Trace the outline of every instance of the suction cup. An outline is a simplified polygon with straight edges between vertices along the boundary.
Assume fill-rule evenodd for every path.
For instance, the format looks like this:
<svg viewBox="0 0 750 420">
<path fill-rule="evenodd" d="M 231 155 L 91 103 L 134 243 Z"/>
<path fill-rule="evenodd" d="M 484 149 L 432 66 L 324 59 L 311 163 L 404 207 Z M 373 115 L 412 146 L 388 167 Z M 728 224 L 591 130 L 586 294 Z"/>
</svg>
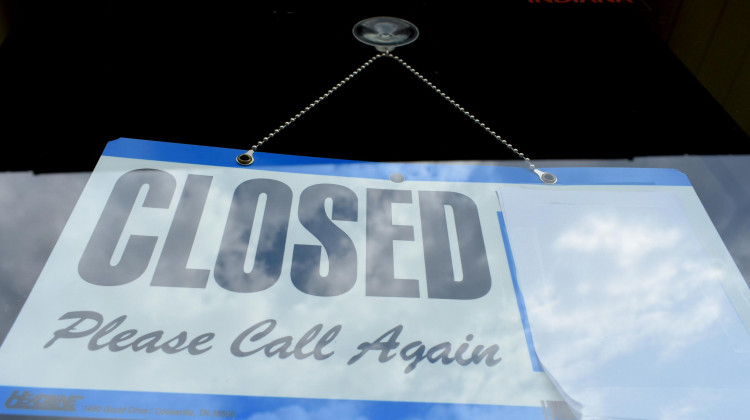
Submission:
<svg viewBox="0 0 750 420">
<path fill-rule="evenodd" d="M 374 17 L 360 21 L 355 25 L 352 31 L 355 38 L 364 43 L 375 47 L 378 51 L 385 52 L 391 51 L 397 47 L 408 44 L 417 39 L 419 32 L 415 25 L 405 20 L 392 17 Z"/>
</svg>

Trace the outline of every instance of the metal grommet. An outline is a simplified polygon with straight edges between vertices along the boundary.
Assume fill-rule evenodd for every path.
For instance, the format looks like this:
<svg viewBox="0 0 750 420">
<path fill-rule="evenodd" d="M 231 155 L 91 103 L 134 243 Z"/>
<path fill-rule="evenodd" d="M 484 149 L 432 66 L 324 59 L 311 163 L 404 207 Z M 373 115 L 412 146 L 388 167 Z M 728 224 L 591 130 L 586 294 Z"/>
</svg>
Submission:
<svg viewBox="0 0 750 420">
<path fill-rule="evenodd" d="M 542 182 L 546 183 L 547 184 L 555 184 L 557 181 L 557 177 L 554 175 L 550 173 L 544 173 L 541 177 Z"/>
<path fill-rule="evenodd" d="M 254 161 L 254 160 L 253 156 L 247 153 L 244 153 L 237 156 L 236 160 L 238 164 L 245 166 L 251 165 Z"/>
<path fill-rule="evenodd" d="M 555 184 L 557 181 L 557 177 L 553 174 L 552 173 L 544 172 L 538 169 L 533 169 L 533 172 L 536 173 L 539 178 L 543 183 L 548 184 Z"/>
</svg>

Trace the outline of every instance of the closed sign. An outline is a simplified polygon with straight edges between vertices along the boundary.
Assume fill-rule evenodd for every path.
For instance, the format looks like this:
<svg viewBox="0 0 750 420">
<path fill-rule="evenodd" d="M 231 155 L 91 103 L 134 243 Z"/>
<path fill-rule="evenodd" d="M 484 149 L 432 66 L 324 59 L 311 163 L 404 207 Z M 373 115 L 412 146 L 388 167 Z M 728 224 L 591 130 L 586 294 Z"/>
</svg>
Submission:
<svg viewBox="0 0 750 420">
<path fill-rule="evenodd" d="M 566 418 L 571 413 L 537 357 L 500 200 L 505 187 L 564 188 L 565 182 L 587 184 L 589 175 L 572 172 L 556 186 L 543 186 L 532 172 L 519 168 L 442 165 L 375 164 L 260 154 L 250 168 L 234 165 L 234 150 L 122 139 L 109 143 L 23 309 L 0 350 L 0 388 L 6 401 L 1 412 L 14 414 L 65 413 L 79 417 L 158 418 L 214 417 L 241 418 L 264 413 L 283 413 L 295 406 L 313 413 L 334 406 L 344 418 L 359 415 L 377 417 L 387 412 L 427 417 L 432 410 L 519 419 Z M 649 172 L 659 185 L 689 185 L 681 173 Z"/>
</svg>

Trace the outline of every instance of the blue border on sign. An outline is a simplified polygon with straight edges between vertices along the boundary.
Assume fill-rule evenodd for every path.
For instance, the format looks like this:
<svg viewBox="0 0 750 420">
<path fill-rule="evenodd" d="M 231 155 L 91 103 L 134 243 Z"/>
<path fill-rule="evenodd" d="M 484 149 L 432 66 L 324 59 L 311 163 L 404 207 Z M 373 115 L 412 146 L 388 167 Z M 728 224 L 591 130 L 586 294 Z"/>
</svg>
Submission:
<svg viewBox="0 0 750 420">
<path fill-rule="evenodd" d="M 238 170 L 259 170 L 387 180 L 395 173 L 403 175 L 406 181 L 427 181 L 542 184 L 536 174 L 525 168 L 478 165 L 398 163 L 378 163 L 287 155 L 258 152 L 254 153 L 255 161 L 251 166 L 239 166 L 235 159 L 243 150 L 123 138 L 107 143 L 103 156 L 151 160 L 234 168 Z M 690 186 L 687 176 L 674 169 L 642 168 L 547 168 L 542 170 L 554 173 L 558 179 L 557 185 L 653 185 Z"/>
<path fill-rule="evenodd" d="M 516 420 L 546 420 L 545 409 L 541 406 L 510 406 L 358 400 L 349 400 L 269 397 L 148 392 L 0 386 L 0 415 L 48 416 L 86 418 L 107 418 L 149 420 L 176 420 L 190 418 L 210 418 L 214 420 L 245 419 L 254 416 L 277 419 L 296 419 L 300 418 L 321 419 L 334 417 L 342 418 L 391 419 L 469 418 L 486 418 Z"/>
<path fill-rule="evenodd" d="M 533 339 L 530 328 L 524 299 L 517 280 L 517 274 L 506 226 L 503 217 L 502 212 L 497 212 L 498 218 L 507 259 L 509 265 L 509 269 L 520 315 L 529 354 L 531 361 L 533 371 L 538 372 L 543 372 L 542 366 L 535 350 Z"/>
</svg>

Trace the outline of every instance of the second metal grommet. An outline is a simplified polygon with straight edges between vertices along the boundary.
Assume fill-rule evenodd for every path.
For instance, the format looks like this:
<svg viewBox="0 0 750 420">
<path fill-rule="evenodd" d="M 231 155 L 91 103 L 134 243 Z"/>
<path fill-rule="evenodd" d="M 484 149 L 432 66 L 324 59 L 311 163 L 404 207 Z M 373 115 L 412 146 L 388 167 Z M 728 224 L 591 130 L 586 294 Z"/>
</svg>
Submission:
<svg viewBox="0 0 750 420">
<path fill-rule="evenodd" d="M 253 164 L 254 160 L 253 156 L 247 153 L 243 153 L 243 154 L 238 155 L 236 159 L 237 163 L 243 166 L 247 166 Z"/>
</svg>

